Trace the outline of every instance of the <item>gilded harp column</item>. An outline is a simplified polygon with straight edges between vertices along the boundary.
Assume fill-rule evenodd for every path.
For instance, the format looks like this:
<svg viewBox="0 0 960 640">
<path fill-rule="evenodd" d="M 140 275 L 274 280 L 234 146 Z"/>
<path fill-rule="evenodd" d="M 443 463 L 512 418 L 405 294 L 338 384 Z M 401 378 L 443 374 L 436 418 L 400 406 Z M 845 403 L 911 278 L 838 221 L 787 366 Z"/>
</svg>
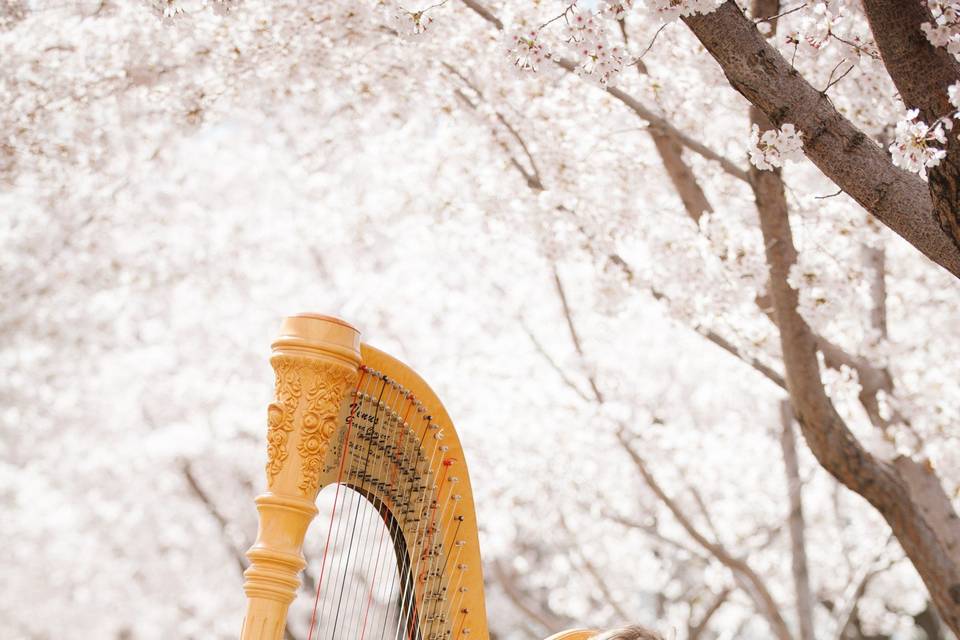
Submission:
<svg viewBox="0 0 960 640">
<path fill-rule="evenodd" d="M 319 473 L 329 442 L 335 431 L 343 400 L 356 384 L 360 362 L 359 331 L 336 318 L 302 313 L 284 320 L 279 338 L 274 342 L 271 360 L 276 376 L 275 401 L 269 405 L 267 414 L 267 492 L 255 499 L 259 515 L 259 527 L 256 541 L 247 553 L 252 565 L 245 571 L 244 591 L 249 599 L 240 640 L 278 640 L 283 637 L 287 612 L 300 584 L 299 574 L 305 565 L 302 544 L 309 524 L 317 512 L 315 501 L 318 491 Z"/>
</svg>

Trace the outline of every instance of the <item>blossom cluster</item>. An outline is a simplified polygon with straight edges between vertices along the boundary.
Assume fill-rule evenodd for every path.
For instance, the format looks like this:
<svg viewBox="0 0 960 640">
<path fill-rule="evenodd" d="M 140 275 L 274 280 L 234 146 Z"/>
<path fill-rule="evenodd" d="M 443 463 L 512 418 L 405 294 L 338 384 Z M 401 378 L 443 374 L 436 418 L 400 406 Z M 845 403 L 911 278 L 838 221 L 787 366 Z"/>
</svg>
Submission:
<svg viewBox="0 0 960 640">
<path fill-rule="evenodd" d="M 822 50 L 830 49 L 841 56 L 841 60 L 833 60 L 826 69 L 841 61 L 860 67 L 861 63 L 880 60 L 878 50 L 866 23 L 860 15 L 850 7 L 837 1 L 821 2 L 808 3 L 796 18 L 788 19 L 782 26 L 778 40 L 792 50 L 790 56 L 793 61 L 797 52 L 801 52 L 809 56 L 817 56 Z M 756 26 L 763 34 L 770 36 L 770 23 L 761 22 Z"/>
<path fill-rule="evenodd" d="M 795 29 L 791 30 L 786 34 L 785 41 L 788 45 L 797 45 L 804 43 L 814 49 L 820 49 L 830 38 L 834 29 L 840 22 L 840 16 L 832 12 L 825 2 L 817 2 L 804 15 Z M 769 28 L 768 23 L 760 23 L 764 25 Z"/>
<path fill-rule="evenodd" d="M 564 32 L 565 40 L 580 58 L 580 63 L 577 69 L 578 75 L 594 80 L 604 87 L 624 68 L 625 52 L 621 47 L 608 45 L 604 23 L 599 15 L 588 12 L 576 12 L 568 22 Z"/>
<path fill-rule="evenodd" d="M 427 10 L 410 11 L 395 3 L 386 3 L 386 21 L 402 38 L 413 39 L 426 33 L 433 22 L 433 18 L 427 14 Z"/>
<path fill-rule="evenodd" d="M 802 148 L 801 132 L 797 130 L 793 124 L 787 123 L 780 128 L 767 130 L 761 135 L 759 126 L 754 124 L 751 131 L 751 147 L 749 151 L 750 160 L 753 165 L 762 170 L 771 170 L 776 167 L 782 167 L 786 160 L 797 160 L 803 157 Z"/>
<path fill-rule="evenodd" d="M 522 72 L 538 72 L 542 64 L 552 56 L 540 37 L 540 31 L 536 29 L 525 32 L 516 31 L 509 33 L 506 37 L 506 56 L 513 67 Z"/>
<path fill-rule="evenodd" d="M 928 0 L 927 4 L 934 18 L 934 22 L 924 23 L 921 27 L 930 43 L 936 46 L 944 47 L 955 56 L 960 57 L 960 3 L 956 0 Z"/>
<path fill-rule="evenodd" d="M 162 21 L 169 22 L 193 14 L 205 9 L 209 9 L 215 14 L 223 16 L 238 8 L 243 0 L 150 0 L 147 4 Z"/>
<path fill-rule="evenodd" d="M 720 3 L 716 0 L 646 0 L 647 7 L 651 10 L 663 21 L 670 21 L 683 17 L 699 14 L 705 14 L 710 13 L 717 9 Z"/>
<path fill-rule="evenodd" d="M 907 111 L 907 118 L 897 122 L 894 142 L 888 147 L 894 164 L 909 171 L 915 172 L 925 179 L 927 169 L 937 166 L 946 155 L 946 151 L 939 146 L 946 143 L 946 130 L 953 127 L 950 118 L 942 118 L 930 125 L 918 119 L 919 111 L 914 109 Z M 951 99 L 956 97 L 956 84 L 951 89 Z"/>
<path fill-rule="evenodd" d="M 601 3 L 601 11 L 613 19 L 620 20 L 624 19 L 627 13 L 633 6 L 633 0 L 604 0 Z"/>
</svg>

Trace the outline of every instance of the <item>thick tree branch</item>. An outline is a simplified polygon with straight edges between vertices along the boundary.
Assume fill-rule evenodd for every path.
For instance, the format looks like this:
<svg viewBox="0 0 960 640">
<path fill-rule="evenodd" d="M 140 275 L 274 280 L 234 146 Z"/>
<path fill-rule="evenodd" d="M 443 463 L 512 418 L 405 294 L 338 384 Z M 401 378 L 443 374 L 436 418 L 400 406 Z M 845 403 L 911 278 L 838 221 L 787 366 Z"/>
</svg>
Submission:
<svg viewBox="0 0 960 640">
<path fill-rule="evenodd" d="M 928 602 L 927 606 L 920 613 L 913 615 L 915 625 L 923 630 L 926 635 L 926 640 L 944 640 L 944 636 L 941 623 L 936 611 L 932 604 Z"/>
<path fill-rule="evenodd" d="M 787 282 L 789 272 L 797 257 L 789 222 L 783 184 L 777 172 L 752 170 L 754 190 L 766 251 L 772 297 L 781 339 L 781 346 L 791 400 L 806 442 L 822 466 L 846 486 L 867 499 L 884 517 L 926 584 L 947 625 L 960 631 L 960 549 L 952 545 L 959 521 L 931 470 L 908 485 L 903 476 L 891 465 L 876 459 L 857 441 L 834 407 L 823 387 L 816 355 L 817 345 L 814 335 L 797 310 L 798 294 Z M 765 130 L 771 125 L 755 106 L 751 111 L 752 120 Z M 920 505 L 923 497 L 927 498 L 928 512 Z M 903 465 L 917 465 L 910 460 Z"/>
<path fill-rule="evenodd" d="M 920 28 L 923 23 L 933 22 L 933 16 L 925 3 L 896 0 L 864 0 L 863 6 L 884 64 L 906 105 L 919 110 L 921 118 L 929 124 L 949 114 L 954 110 L 948 99 L 948 86 L 960 80 L 960 66 L 952 55 L 943 47 L 933 47 Z M 960 202 L 960 140 L 955 136 L 947 136 L 947 156 L 928 172 L 928 184 L 934 210 L 942 228 L 952 237 L 955 243 L 960 242 L 960 218 L 957 213 Z"/>
<path fill-rule="evenodd" d="M 674 130 L 650 126 L 650 133 L 666 170 L 689 217 L 696 223 L 704 212 L 713 211 L 711 206 L 691 169 L 682 159 L 681 145 L 690 145 L 676 136 L 681 133 Z M 876 399 L 877 392 L 881 390 L 892 393 L 892 381 L 886 370 L 878 370 L 863 358 L 848 354 L 844 350 L 824 339 L 818 337 L 818 345 L 823 352 L 828 365 L 835 369 L 844 364 L 856 370 L 862 386 L 864 405 L 871 417 L 879 419 L 879 406 Z M 700 327 L 696 330 L 713 343 L 744 361 L 780 387 L 786 388 L 782 376 L 755 359 L 741 354 L 731 343 L 715 332 Z M 539 191 L 545 189 L 534 159 L 522 138 L 498 111 L 496 116 L 507 128 L 524 151 L 532 170 L 528 170 L 511 154 L 509 160 L 532 189 Z M 642 118 L 650 121 L 650 117 L 657 117 L 627 94 L 620 95 L 613 89 L 614 95 L 622 100 Z M 444 63 L 445 67 L 481 97 L 479 89 L 451 65 Z M 488 17 L 493 15 L 474 0 L 465 1 L 466 5 L 492 22 Z M 632 277 L 632 271 L 619 256 L 610 259 Z M 772 312 L 765 300 L 758 298 L 758 306 L 772 318 Z M 459 91 L 457 97 L 474 110 L 477 106 Z M 558 63 L 569 71 L 575 70 L 575 64 L 561 59 Z M 654 291 L 654 298 L 665 299 L 662 295 Z M 503 29 L 497 20 L 497 29 Z M 719 156 L 710 159 L 722 161 Z M 642 74 L 642 61 L 638 66 Z M 509 155 L 510 150 L 501 144 Z M 625 41 L 626 32 L 622 25 Z"/>
<path fill-rule="evenodd" d="M 733 88 L 743 95 L 777 126 L 790 122 L 803 132 L 804 152 L 824 173 L 868 211 L 930 258 L 960 278 L 960 243 L 943 231 L 934 216 L 930 194 L 921 179 L 893 166 L 885 152 L 838 112 L 827 97 L 808 83 L 766 40 L 732 0 L 728 0 L 714 12 L 682 18 L 686 24 L 720 65 Z"/>
<path fill-rule="evenodd" d="M 953 108 L 949 102 L 947 90 L 949 86 L 960 79 L 960 65 L 945 48 L 932 46 L 921 29 L 921 24 L 935 21 L 925 2 L 903 2 L 899 0 L 864 0 L 862 5 L 884 64 L 900 95 L 907 107 L 919 109 L 922 119 L 929 123 L 951 112 Z"/>
<path fill-rule="evenodd" d="M 887 301 L 886 268 L 886 253 L 883 247 L 876 248 L 865 246 L 863 248 L 864 261 L 870 270 L 870 292 L 873 305 L 871 309 L 870 318 L 871 327 L 878 332 L 879 336 L 885 339 L 888 334 L 886 305 Z"/>
<path fill-rule="evenodd" d="M 687 214 L 697 224 L 702 215 L 714 210 L 691 168 L 685 161 L 682 154 L 683 148 L 681 143 L 669 135 L 657 129 L 648 127 L 647 130 L 661 159 L 664 168 Z M 629 40 L 625 18 L 618 21 L 625 45 L 629 45 Z M 640 75 L 645 75 L 647 71 L 646 65 L 638 57 L 634 65 Z"/>
<path fill-rule="evenodd" d="M 514 155 L 511 149 L 495 135 L 495 139 L 507 155 L 510 163 L 520 175 L 531 190 L 539 192 L 545 189 L 534 158 L 529 151 L 529 147 L 516 129 L 512 127 L 500 113 L 496 112 L 498 119 L 505 125 L 520 147 L 526 153 L 531 169 L 527 169 Z M 781 375 L 755 358 L 742 353 L 729 341 L 712 330 L 699 326 L 694 328 L 700 335 L 750 366 L 779 387 L 786 389 L 785 382 Z M 581 397 L 587 399 L 586 395 L 565 373 L 528 328 L 523 326 L 537 349 L 560 376 L 563 381 Z M 623 258 L 614 253 L 606 257 L 610 264 L 622 272 L 629 283 L 634 279 L 633 270 Z M 480 99 L 484 95 L 461 73 L 450 65 L 444 63 L 444 67 L 467 85 Z M 477 110 L 477 104 L 461 91 L 455 90 L 455 95 L 468 109 Z M 554 282 L 561 287 L 558 291 L 561 297 L 568 323 L 572 320 L 562 290 L 562 285 L 556 277 Z M 669 299 L 659 291 L 651 288 L 651 294 L 657 300 L 669 303 Z M 596 398 L 602 400 L 602 395 L 596 385 L 595 380 L 590 379 L 591 390 Z M 574 343 L 582 357 L 578 344 L 579 339 L 575 338 Z M 687 214 L 693 217 L 693 213 L 689 209 Z"/>
<path fill-rule="evenodd" d="M 893 395 L 893 379 L 888 369 L 875 366 L 867 359 L 857 354 L 851 354 L 838 345 L 815 333 L 814 337 L 817 348 L 824 357 L 824 363 L 831 369 L 839 370 L 844 366 L 856 371 L 861 388 L 859 398 L 873 425 L 879 428 L 887 428 L 889 421 L 881 416 L 878 394 L 882 392 Z M 767 316 L 775 326 L 777 321 L 769 294 L 756 298 L 756 304 Z M 875 319 L 877 312 L 873 311 L 870 316 Z"/>
</svg>

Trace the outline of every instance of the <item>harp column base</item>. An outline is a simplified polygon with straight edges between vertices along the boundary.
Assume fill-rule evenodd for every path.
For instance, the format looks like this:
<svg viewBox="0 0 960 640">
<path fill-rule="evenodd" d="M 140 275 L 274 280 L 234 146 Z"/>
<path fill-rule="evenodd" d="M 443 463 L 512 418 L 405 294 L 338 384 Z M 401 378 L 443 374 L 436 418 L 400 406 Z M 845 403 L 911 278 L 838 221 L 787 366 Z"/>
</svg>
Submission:
<svg viewBox="0 0 960 640">
<path fill-rule="evenodd" d="M 281 496 L 268 493 L 260 496 L 256 500 L 261 525 L 256 542 L 247 553 L 252 565 L 245 571 L 244 591 L 249 599 L 240 640 L 278 640 L 283 637 L 287 612 L 301 584 L 299 575 L 306 563 L 302 555 L 301 548 L 308 526 L 318 512 L 313 502 L 302 498 Z"/>
<path fill-rule="evenodd" d="M 276 602 L 267 600 L 251 599 L 248 604 L 248 608 L 241 634 L 241 640 L 281 640 L 284 636 L 287 608 L 289 603 L 282 606 L 282 613 L 276 613 Z"/>
</svg>

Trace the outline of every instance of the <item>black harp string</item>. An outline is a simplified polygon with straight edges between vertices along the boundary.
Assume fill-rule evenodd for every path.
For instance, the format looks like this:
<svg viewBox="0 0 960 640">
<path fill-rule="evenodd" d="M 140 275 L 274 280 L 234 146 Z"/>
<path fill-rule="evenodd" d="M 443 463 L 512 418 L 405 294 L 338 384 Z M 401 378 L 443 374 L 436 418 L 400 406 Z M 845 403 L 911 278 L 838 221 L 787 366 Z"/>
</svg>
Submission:
<svg viewBox="0 0 960 640">
<path fill-rule="evenodd" d="M 400 580 L 392 583 L 386 602 L 388 602 L 388 613 L 396 603 L 395 614 L 398 626 L 403 618 L 406 610 L 414 604 L 405 595 L 400 595 L 395 602 L 394 594 L 397 586 L 401 586 L 401 594 L 407 593 L 404 587 L 412 578 L 409 573 L 412 562 L 409 548 L 406 542 L 406 532 L 409 528 L 410 517 L 414 510 L 412 501 L 421 480 L 419 471 L 421 464 L 425 458 L 421 445 L 423 438 L 417 438 L 417 427 L 411 427 L 404 435 L 404 452 L 409 447 L 410 455 L 405 454 L 403 461 L 405 465 L 402 475 L 405 487 L 397 492 L 403 501 L 402 512 L 395 517 L 397 525 L 394 543 L 398 558 L 398 573 Z M 429 420 L 425 421 L 426 415 L 422 407 L 411 395 L 411 400 L 416 410 L 415 420 L 419 422 L 425 434 L 429 429 Z M 380 638 L 386 638 L 389 616 L 385 616 L 381 627 Z"/>
<path fill-rule="evenodd" d="M 417 555 L 417 564 L 414 572 L 415 580 L 419 583 L 422 594 L 420 599 L 418 612 L 421 626 L 432 630 L 436 628 L 436 621 L 431 617 L 432 601 L 431 587 L 435 581 L 432 567 L 438 548 L 442 549 L 445 526 L 443 526 L 446 502 L 441 502 L 441 496 L 450 473 L 445 460 L 445 454 L 450 448 L 446 445 L 439 445 L 437 450 L 441 453 L 438 471 L 434 473 L 434 483 L 429 503 L 425 506 L 426 514 L 423 520 L 425 525 Z M 433 436 L 439 440 L 443 434 L 439 428 Z"/>
<path fill-rule="evenodd" d="M 423 541 L 419 528 L 425 521 L 424 514 L 433 501 L 435 492 L 433 467 L 436 454 L 441 448 L 440 442 L 442 438 L 438 433 L 432 433 L 433 444 L 432 451 L 423 476 L 418 473 L 414 473 L 420 495 L 419 505 L 413 523 L 415 527 L 407 564 L 403 572 L 404 580 L 401 584 L 400 604 L 406 606 L 400 608 L 396 627 L 392 638 L 399 640 L 401 631 L 408 633 L 413 640 L 420 638 L 422 631 L 420 613 L 416 600 L 417 576 Z M 429 414 L 425 414 L 423 420 L 425 424 L 423 433 L 420 437 L 419 446 L 420 450 L 428 433 L 437 432 L 438 428 Z"/>
<path fill-rule="evenodd" d="M 339 506 L 334 545 L 338 558 L 327 586 L 321 618 L 321 635 L 329 627 L 331 640 L 361 636 L 365 640 L 368 628 L 376 632 L 377 609 L 373 607 L 375 597 L 390 591 L 383 603 L 379 637 L 386 638 L 388 625 L 395 617 L 394 640 L 443 640 L 450 637 L 465 590 L 460 588 L 464 572 L 458 562 L 463 545 L 456 539 L 464 518 L 459 512 L 460 495 L 456 493 L 455 461 L 444 459 L 449 447 L 442 444 L 443 431 L 410 392 L 380 372 L 367 370 L 370 375 L 352 400 L 356 405 L 353 428 L 358 438 L 349 436 L 350 424 L 345 424 L 340 437 L 341 454 L 350 457 Z M 392 545 L 396 567 L 386 560 L 383 575 L 379 574 L 386 546 L 387 558 Z M 424 443 L 432 441 L 430 459 L 425 458 Z M 368 510 L 360 515 L 361 501 L 369 501 Z M 347 580 L 352 570 L 358 576 L 347 588 Z M 412 425 L 405 418 L 415 409 Z M 363 579 L 369 580 L 369 594 L 364 587 Z M 352 494 L 347 508 L 346 488 Z M 454 522 L 452 539 L 446 535 Z M 375 525 L 381 521 L 387 535 Z M 393 598 L 399 585 L 399 598 Z"/>
<path fill-rule="evenodd" d="M 368 399 L 370 396 L 369 391 L 377 385 L 378 377 L 368 374 L 363 391 L 356 397 L 357 409 L 349 419 L 354 422 L 346 428 L 343 443 L 344 450 L 340 453 L 350 458 L 345 476 L 335 480 L 342 485 L 339 505 L 334 505 L 335 511 L 338 515 L 334 537 L 335 562 L 331 562 L 331 580 L 327 582 L 327 591 L 324 595 L 324 600 L 321 615 L 323 626 L 317 637 L 323 639 L 327 629 L 331 629 L 330 621 L 333 614 L 333 603 L 337 596 L 337 590 L 330 586 L 336 584 L 337 578 L 345 563 L 342 547 L 343 540 L 346 536 L 348 518 L 344 517 L 347 498 L 349 479 L 354 472 L 354 468 L 357 463 L 357 457 L 352 455 L 351 451 L 356 448 L 356 442 L 363 439 L 362 430 L 365 426 L 365 422 L 360 416 L 369 415 Z"/>
<path fill-rule="evenodd" d="M 359 580 L 358 575 L 364 565 L 369 545 L 368 529 L 370 505 L 363 505 L 365 499 L 372 503 L 371 497 L 364 490 L 372 473 L 370 464 L 370 459 L 375 457 L 376 444 L 383 416 L 387 413 L 383 396 L 390 381 L 384 378 L 384 386 L 380 394 L 375 412 L 375 418 L 367 435 L 367 454 L 363 471 L 356 479 L 356 485 L 354 489 L 358 494 L 356 508 L 356 517 L 352 527 L 355 533 L 358 529 L 357 546 L 358 552 L 353 573 L 353 579 L 344 588 L 347 598 L 347 602 L 344 619 L 345 637 L 352 637 L 352 630 L 354 622 L 355 600 L 355 591 Z M 364 508 L 362 523 L 360 512 Z M 376 469 L 376 461 L 372 467 Z"/>
<path fill-rule="evenodd" d="M 381 626 L 380 637 L 384 639 L 390 613 L 393 609 L 393 594 L 397 586 L 405 581 L 405 571 L 409 564 L 409 553 L 405 540 L 405 532 L 412 508 L 410 502 L 413 486 L 418 480 L 418 470 L 423 456 L 416 435 L 416 427 L 410 427 L 406 419 L 412 409 L 417 409 L 413 420 L 422 422 L 424 413 L 411 393 L 407 392 L 405 396 L 408 406 L 405 410 L 405 414 L 399 425 L 402 430 L 398 439 L 402 445 L 397 452 L 397 473 L 398 483 L 396 487 L 391 487 L 396 497 L 392 500 L 396 510 L 391 519 L 390 530 L 391 537 L 390 542 L 393 546 L 397 564 L 397 581 L 390 581 L 389 594 L 384 584 L 384 600 L 387 604 Z M 402 609 L 398 601 L 397 614 L 398 619 Z"/>
<path fill-rule="evenodd" d="M 389 527 L 389 509 L 384 501 L 386 489 L 389 485 L 383 479 L 389 471 L 386 446 L 386 442 L 396 427 L 397 419 L 397 408 L 401 387 L 395 380 L 389 380 L 392 389 L 391 396 L 385 401 L 384 410 L 383 429 L 378 429 L 374 435 L 376 439 L 377 462 L 371 475 L 360 479 L 369 486 L 364 493 L 370 502 L 363 526 L 367 532 L 364 544 L 365 556 L 361 561 L 363 577 L 369 580 L 369 595 L 365 597 L 366 590 L 363 581 L 358 581 L 354 588 L 359 588 L 359 592 L 353 602 L 357 614 L 352 613 L 348 616 L 357 626 L 355 633 L 352 627 L 348 637 L 365 637 L 366 623 L 373 605 L 373 595 L 383 544 L 383 534 Z"/>
<path fill-rule="evenodd" d="M 456 461 L 451 459 L 443 461 L 445 473 L 442 483 L 448 485 L 446 497 L 440 510 L 436 526 L 439 533 L 439 541 L 430 550 L 432 554 L 424 570 L 429 582 L 434 581 L 435 586 L 429 603 L 424 605 L 425 615 L 431 617 L 431 624 L 436 625 L 438 620 L 441 628 L 445 628 L 450 621 L 443 615 L 442 604 L 446 597 L 446 591 L 449 586 L 449 580 L 444 585 L 445 574 L 441 567 L 441 562 L 445 555 L 444 550 L 446 534 L 455 518 L 461 497 L 456 491 L 456 486 L 460 479 L 456 476 L 452 475 Z M 459 530 L 459 523 L 451 541 L 451 545 L 456 545 L 456 534 Z M 440 486 L 438 490 L 438 498 L 444 487 Z M 447 509 L 451 510 L 448 518 Z"/>
<path fill-rule="evenodd" d="M 353 552 L 353 545 L 357 530 L 356 526 L 360 507 L 360 501 L 364 498 L 360 492 L 354 491 L 356 495 L 351 497 L 351 510 L 353 514 L 350 524 L 350 539 L 348 545 L 346 558 L 343 568 L 343 573 L 340 584 L 335 615 L 331 633 L 334 638 L 339 624 L 347 577 L 350 567 L 350 562 Z M 374 410 L 373 418 L 368 425 L 367 434 L 367 447 L 363 467 L 363 473 L 366 473 L 372 448 L 373 433 L 377 427 L 382 398 L 387 386 L 387 381 L 385 377 L 381 380 L 381 387 Z"/>
</svg>

